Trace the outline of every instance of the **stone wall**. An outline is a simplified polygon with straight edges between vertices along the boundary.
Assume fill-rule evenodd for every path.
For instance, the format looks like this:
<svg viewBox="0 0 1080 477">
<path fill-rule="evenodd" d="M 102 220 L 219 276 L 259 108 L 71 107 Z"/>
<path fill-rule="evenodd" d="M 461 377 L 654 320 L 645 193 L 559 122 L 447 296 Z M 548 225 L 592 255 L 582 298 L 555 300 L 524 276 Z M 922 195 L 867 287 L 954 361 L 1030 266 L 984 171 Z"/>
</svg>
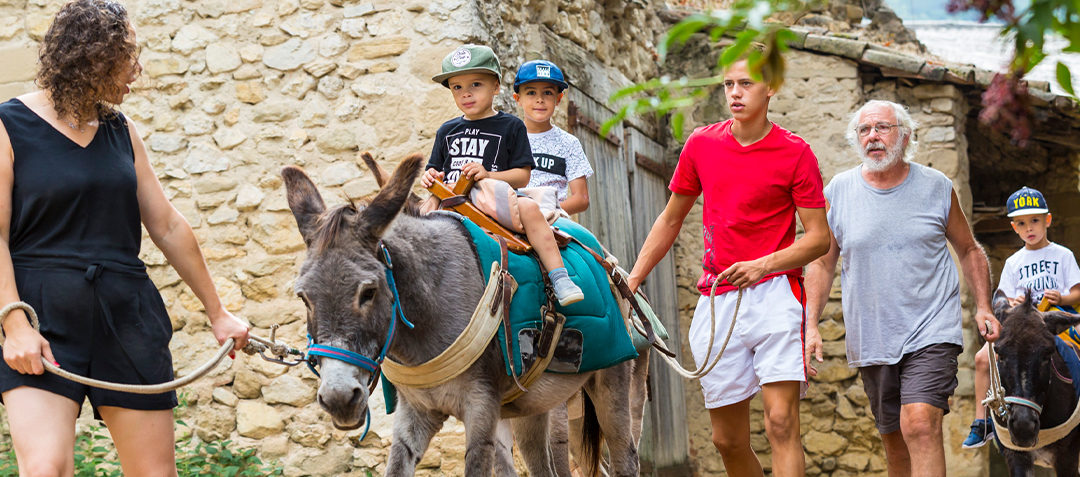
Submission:
<svg viewBox="0 0 1080 477">
<path fill-rule="evenodd" d="M 411 152 L 428 153 L 438 125 L 459 114 L 446 88 L 430 81 L 446 54 L 465 42 L 487 43 L 500 54 L 507 85 L 521 61 L 543 56 L 566 62 L 570 81 L 601 100 L 618 87 L 655 74 L 653 42 L 660 26 L 650 1 L 557 0 L 500 2 L 457 0 L 415 1 L 363 0 L 125 0 L 135 22 L 144 73 L 120 109 L 136 123 L 167 196 L 194 227 L 227 308 L 252 322 L 255 333 L 267 337 L 271 324 L 281 325 L 278 336 L 299 347 L 305 343 L 304 307 L 292 294 L 292 282 L 303 255 L 303 244 L 287 207 L 278 171 L 289 163 L 306 168 L 331 204 L 368 197 L 377 189 L 374 179 L 357 164 L 356 151 L 371 150 L 389 169 Z M 186 404 L 179 415 L 187 424 L 176 432 L 204 439 L 231 439 L 237 449 L 255 448 L 262 459 L 283 463 L 286 475 L 379 475 L 383 472 L 393 419 L 384 415 L 380 392 L 372 398 L 372 433 L 360 442 L 360 431 L 337 432 L 314 401 L 317 379 L 303 366 L 291 369 L 242 356 L 183 391 Z M 62 1 L 53 0 L 0 0 L 0 97 L 6 99 L 33 89 L 37 45 Z M 217 348 L 200 304 L 148 238 L 143 241 L 143 257 L 170 310 L 175 334 L 171 345 L 179 376 L 195 368 Z M 451 418 L 422 459 L 418 475 L 461 475 L 464 458 L 464 427 Z M 495 106 L 517 113 L 506 84 Z"/>
<path fill-rule="evenodd" d="M 562 65 L 573 85 L 601 103 L 620 86 L 657 75 L 654 40 L 664 27 L 655 15 L 659 2 L 595 0 L 432 1 L 342 0 L 133 0 L 126 3 L 134 16 L 145 71 L 121 109 L 136 122 L 167 195 L 194 227 L 227 308 L 252 321 L 256 333 L 266 337 L 271 324 L 282 324 L 278 335 L 296 345 L 304 344 L 304 310 L 290 289 L 304 249 L 285 202 L 278 170 L 288 163 L 307 168 L 331 203 L 368 197 L 377 189 L 373 178 L 357 164 L 356 150 L 371 150 L 389 169 L 410 152 L 428 153 L 438 124 L 458 114 L 446 89 L 430 81 L 444 55 L 465 41 L 491 44 L 501 58 L 507 84 L 520 62 L 544 56 Z M 287 475 L 363 475 L 383 471 L 393 418 L 383 415 L 380 392 L 372 398 L 372 434 L 360 442 L 360 432 L 336 432 L 313 400 L 317 381 L 306 369 L 290 369 L 242 356 L 186 390 L 179 435 L 232 440 L 238 448 L 256 448 L 260 458 L 281 461 Z M 919 160 L 952 177 L 967 211 L 975 201 L 969 183 L 969 102 L 955 86 L 883 78 L 839 56 L 793 51 L 786 83 L 771 103 L 772 120 L 806 138 L 818 155 L 825 180 L 856 164 L 843 137 L 848 115 L 868 98 L 891 99 L 908 105 L 921 125 Z M 884 456 L 858 377 L 846 364 L 838 288 L 834 290 L 821 324 L 827 359 L 801 405 L 804 441 L 811 475 L 884 475 Z M 60 4 L 57 0 L 0 0 L 0 100 L 31 90 L 37 44 Z M 199 303 L 148 239 L 142 254 L 171 311 L 175 333 L 172 346 L 180 376 L 195 368 L 215 347 Z M 950 475 L 983 475 L 986 454 L 959 449 L 972 413 L 971 358 L 977 346 L 965 313 L 966 344 L 953 411 L 945 420 Z M 675 250 L 684 335 L 698 294 L 693 285 L 701 269 L 700 204 L 688 217 Z M 724 467 L 710 441 L 709 421 L 696 382 L 686 384 L 693 461 L 697 475 L 719 475 Z M 461 475 L 465 431 L 451 418 L 421 461 L 419 475 Z M 669 58 L 668 73 L 705 75 L 716 61 L 707 45 L 692 44 Z M 1071 161 L 1055 162 L 1047 192 L 1060 195 L 1063 206 L 1076 196 L 1075 173 L 1080 156 L 1071 152 Z M 723 93 L 716 89 L 688 116 L 687 129 L 726 118 Z M 770 458 L 758 401 L 753 402 L 752 441 L 769 469 Z M 505 84 L 496 107 L 517 112 Z M 1058 234 L 1078 237 L 1076 219 L 1068 219 Z M 565 101 L 555 120 L 565 126 Z"/>
<path fill-rule="evenodd" d="M 967 146 L 964 134 L 968 107 L 961 91 L 951 85 L 909 83 L 862 72 L 856 62 L 836 56 L 794 50 L 787 57 L 789 67 L 785 83 L 770 103 L 770 119 L 806 139 L 817 155 L 826 183 L 837 173 L 858 164 L 844 135 L 850 115 L 868 99 L 884 99 L 906 104 L 920 125 L 916 133 L 920 143 L 916 161 L 939 169 L 951 178 L 965 208 L 970 215 L 971 194 L 968 182 Z M 823 338 L 825 362 L 817 365 L 819 371 L 800 406 L 803 442 L 807 457 L 808 475 L 886 475 L 883 449 L 857 371 L 847 366 L 838 275 L 819 326 Z M 951 401 L 953 411 L 944 419 L 948 474 L 963 476 L 985 475 L 985 451 L 971 452 L 960 448 L 973 412 L 972 385 L 973 355 L 979 346 L 970 332 L 973 303 L 966 293 L 964 297 L 965 354 L 960 359 L 959 386 Z M 695 289 L 702 253 L 700 200 L 687 218 L 675 248 L 679 285 L 679 303 L 683 333 L 687 333 L 699 292 Z M 688 422 L 692 424 L 690 439 L 699 475 L 723 475 L 723 464 L 712 444 L 708 417 L 697 383 L 687 383 Z M 722 90 L 716 89 L 687 116 L 687 129 L 728 118 Z M 751 402 L 751 442 L 767 470 L 771 467 L 771 456 L 762 421 L 760 397 Z M 716 64 L 701 45 L 690 46 L 676 70 L 688 63 L 704 65 Z M 704 75 L 706 69 L 700 67 L 692 70 Z"/>
</svg>

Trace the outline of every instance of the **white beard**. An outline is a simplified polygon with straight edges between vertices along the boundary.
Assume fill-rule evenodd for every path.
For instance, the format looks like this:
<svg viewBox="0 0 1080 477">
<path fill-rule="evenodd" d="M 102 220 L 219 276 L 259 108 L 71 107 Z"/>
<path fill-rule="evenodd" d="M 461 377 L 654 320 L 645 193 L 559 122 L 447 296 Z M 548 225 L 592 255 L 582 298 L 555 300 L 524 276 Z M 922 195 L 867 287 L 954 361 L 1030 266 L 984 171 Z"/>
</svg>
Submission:
<svg viewBox="0 0 1080 477">
<path fill-rule="evenodd" d="M 886 156 L 880 160 L 873 159 L 868 154 L 868 147 L 875 145 L 884 145 L 879 141 L 875 141 L 870 143 L 865 147 L 859 150 L 859 155 L 865 169 L 869 172 L 881 172 L 890 168 L 903 158 L 902 143 L 899 142 L 891 148 L 886 149 Z"/>
</svg>

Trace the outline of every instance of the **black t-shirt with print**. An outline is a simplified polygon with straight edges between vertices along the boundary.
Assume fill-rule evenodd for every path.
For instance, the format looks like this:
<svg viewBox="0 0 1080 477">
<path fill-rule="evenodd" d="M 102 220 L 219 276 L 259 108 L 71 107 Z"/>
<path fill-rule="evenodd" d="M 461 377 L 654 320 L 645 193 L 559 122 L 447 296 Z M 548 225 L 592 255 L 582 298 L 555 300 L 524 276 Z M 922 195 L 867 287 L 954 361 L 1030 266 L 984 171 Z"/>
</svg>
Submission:
<svg viewBox="0 0 1080 477">
<path fill-rule="evenodd" d="M 434 168 L 445 173 L 445 182 L 450 183 L 457 181 L 462 166 L 468 162 L 481 162 L 486 170 L 494 172 L 534 166 L 526 128 L 523 122 L 515 116 L 500 111 L 496 115 L 479 120 L 469 120 L 459 117 L 446 122 L 438 130 L 427 168 Z"/>
</svg>

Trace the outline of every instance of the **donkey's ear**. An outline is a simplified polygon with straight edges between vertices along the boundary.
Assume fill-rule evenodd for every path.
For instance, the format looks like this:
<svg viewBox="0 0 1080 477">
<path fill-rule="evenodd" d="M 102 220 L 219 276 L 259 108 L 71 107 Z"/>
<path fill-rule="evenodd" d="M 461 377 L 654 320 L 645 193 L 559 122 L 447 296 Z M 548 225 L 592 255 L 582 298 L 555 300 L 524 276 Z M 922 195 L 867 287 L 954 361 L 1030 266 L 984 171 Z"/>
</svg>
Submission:
<svg viewBox="0 0 1080 477">
<path fill-rule="evenodd" d="M 1043 313 L 1044 322 L 1049 330 L 1055 335 L 1060 333 L 1075 325 L 1080 324 L 1080 314 L 1072 314 L 1061 311 L 1053 311 Z"/>
<path fill-rule="evenodd" d="M 371 153 L 367 151 L 361 152 L 361 158 L 368 169 L 372 172 L 377 184 L 380 188 L 384 187 L 390 178 L 390 174 L 386 172 L 384 168 L 376 161 Z"/>
<path fill-rule="evenodd" d="M 365 151 L 361 154 L 361 158 L 367 168 L 372 172 L 377 184 L 380 188 L 385 187 L 391 176 L 374 158 L 370 152 Z M 416 194 L 410 192 L 406 204 L 406 208 L 416 209 L 422 201 Z"/>
<path fill-rule="evenodd" d="M 992 306 L 994 314 L 997 317 L 999 321 L 1003 321 L 1005 313 L 1010 307 L 1008 298 L 1003 291 L 999 289 L 994 293 Z"/>
<path fill-rule="evenodd" d="M 367 238 L 378 240 L 402 209 L 410 197 L 412 186 L 420 171 L 424 157 L 419 154 L 414 154 L 406 159 L 399 165 L 390 179 L 372 201 L 369 206 L 363 209 L 358 224 L 360 228 L 357 232 Z"/>
<path fill-rule="evenodd" d="M 325 204 L 315 185 L 301 168 L 293 166 L 285 166 L 281 172 L 287 193 L 287 202 L 296 220 L 300 232 L 306 244 L 310 245 L 312 235 L 316 228 L 318 218 L 326 209 Z"/>
</svg>

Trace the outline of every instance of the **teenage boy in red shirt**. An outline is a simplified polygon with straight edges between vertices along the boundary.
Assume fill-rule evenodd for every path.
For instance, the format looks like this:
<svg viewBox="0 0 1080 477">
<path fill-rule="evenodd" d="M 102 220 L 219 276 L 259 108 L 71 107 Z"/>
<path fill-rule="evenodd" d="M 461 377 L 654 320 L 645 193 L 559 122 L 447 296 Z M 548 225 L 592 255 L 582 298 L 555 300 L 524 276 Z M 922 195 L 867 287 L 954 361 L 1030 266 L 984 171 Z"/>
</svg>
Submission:
<svg viewBox="0 0 1080 477">
<path fill-rule="evenodd" d="M 816 157 L 803 139 L 767 120 L 769 99 L 775 94 L 766 76 L 762 82 L 751 78 L 746 58 L 728 67 L 724 73 L 724 91 L 733 119 L 699 128 L 688 138 L 669 187 L 672 193 L 667 206 L 655 222 L 639 254 L 628 281 L 635 290 L 672 245 L 699 194 L 704 196 L 703 220 L 705 252 L 702 263 L 704 271 L 697 284 L 701 295 L 689 333 L 690 346 L 698 366 L 719 353 L 739 294 L 730 292 L 741 288 L 743 295 L 733 335 L 717 366 L 700 380 L 712 424 L 713 442 L 721 454 L 729 476 L 762 476 L 763 470 L 750 444 L 749 401 L 758 391 L 762 392 L 766 433 L 772 448 L 773 474 L 780 476 L 804 476 L 805 462 L 800 437 L 798 401 L 805 392 L 807 381 L 803 342 L 805 293 L 802 288 L 802 267 L 828 251 L 830 239 L 826 218 L 822 180 Z M 717 280 L 715 303 L 715 339 L 709 351 L 710 319 L 709 293 Z M 795 214 L 799 215 L 806 234 L 795 241 Z"/>
</svg>

